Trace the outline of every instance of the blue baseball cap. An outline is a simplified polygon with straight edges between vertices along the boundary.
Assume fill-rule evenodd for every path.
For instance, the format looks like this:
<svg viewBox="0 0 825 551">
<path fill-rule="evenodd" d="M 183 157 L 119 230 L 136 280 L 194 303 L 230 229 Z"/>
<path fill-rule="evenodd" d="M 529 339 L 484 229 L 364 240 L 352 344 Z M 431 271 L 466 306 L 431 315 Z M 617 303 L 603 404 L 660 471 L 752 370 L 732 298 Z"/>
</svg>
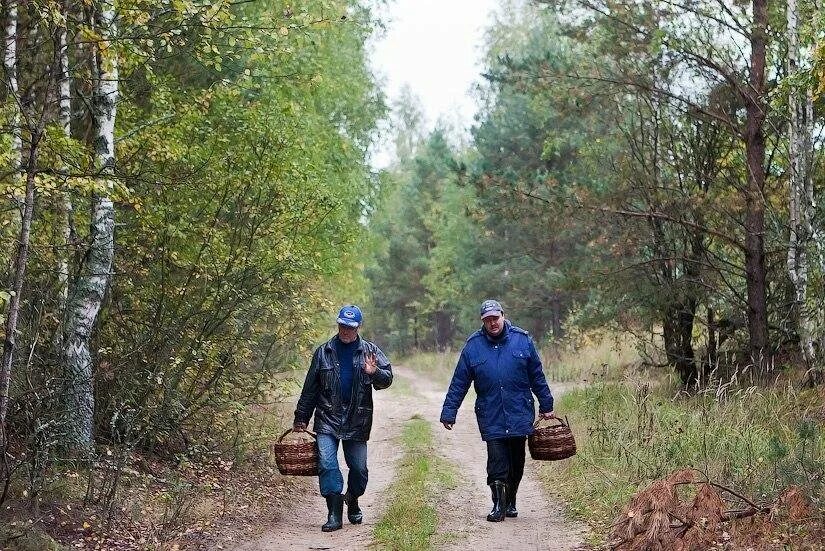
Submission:
<svg viewBox="0 0 825 551">
<path fill-rule="evenodd" d="M 481 304 L 480 311 L 480 318 L 483 319 L 489 316 L 495 316 L 497 317 L 503 315 L 503 310 L 501 305 L 498 301 L 494 300 L 486 300 Z"/>
<path fill-rule="evenodd" d="M 359 327 L 362 322 L 362 313 L 358 306 L 354 305 L 345 305 L 340 310 L 336 321 L 339 324 L 355 328 Z"/>
</svg>

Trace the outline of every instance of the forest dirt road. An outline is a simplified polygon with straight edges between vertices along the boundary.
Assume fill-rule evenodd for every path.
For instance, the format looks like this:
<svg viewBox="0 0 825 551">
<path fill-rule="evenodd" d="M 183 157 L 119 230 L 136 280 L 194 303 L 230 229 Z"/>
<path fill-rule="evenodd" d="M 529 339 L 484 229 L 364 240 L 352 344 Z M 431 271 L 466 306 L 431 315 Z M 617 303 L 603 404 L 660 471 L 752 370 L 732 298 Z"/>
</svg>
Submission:
<svg viewBox="0 0 825 551">
<path fill-rule="evenodd" d="M 337 551 L 366 549 L 373 542 L 372 533 L 388 502 L 387 492 L 403 450 L 396 440 L 406 422 L 416 414 L 432 423 L 437 452 L 453 466 L 458 475 L 455 488 L 448 488 L 435 505 L 439 516 L 439 525 L 432 548 L 447 550 L 470 549 L 474 551 L 507 549 L 518 550 L 567 550 L 580 548 L 585 532 L 585 527 L 565 518 L 560 506 L 546 497 L 537 476 L 537 463 L 528 459 L 518 498 L 519 517 L 499 523 L 488 523 L 485 518 L 490 506 L 490 492 L 485 480 L 486 448 L 480 438 L 474 416 L 472 395 L 468 396 L 459 413 L 458 422 L 452 431 L 444 430 L 438 421 L 445 388 L 402 367 L 394 367 L 396 380 L 389 390 L 376 393 L 374 425 L 369 446 L 369 487 L 360 501 L 364 514 L 364 524 L 351 526 L 344 518 L 344 528 L 331 533 L 320 532 L 320 526 L 326 519 L 326 505 L 317 492 L 317 478 L 302 479 L 302 492 L 297 492 L 291 506 L 282 508 L 261 535 L 241 544 L 222 547 L 246 551 L 303 550 L 333 550 Z M 346 470 L 343 457 L 339 458 L 346 480 Z M 554 394 L 558 395 L 562 389 L 554 388 Z"/>
</svg>

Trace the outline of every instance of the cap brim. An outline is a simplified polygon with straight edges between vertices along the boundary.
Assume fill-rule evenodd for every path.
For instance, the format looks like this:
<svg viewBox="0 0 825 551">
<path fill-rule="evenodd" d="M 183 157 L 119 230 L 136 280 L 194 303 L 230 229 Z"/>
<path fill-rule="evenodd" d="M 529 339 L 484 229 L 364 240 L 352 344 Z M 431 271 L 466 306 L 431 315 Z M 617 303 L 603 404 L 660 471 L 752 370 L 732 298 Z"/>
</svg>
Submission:
<svg viewBox="0 0 825 551">
<path fill-rule="evenodd" d="M 498 310 L 492 310 L 483 314 L 480 319 L 484 319 L 488 317 L 499 317 L 504 314 L 503 313 L 502 311 Z"/>
<path fill-rule="evenodd" d="M 348 320 L 341 318 L 337 318 L 337 322 L 338 324 L 347 326 L 352 328 L 356 328 L 360 325 L 359 323 L 352 320 Z"/>
</svg>

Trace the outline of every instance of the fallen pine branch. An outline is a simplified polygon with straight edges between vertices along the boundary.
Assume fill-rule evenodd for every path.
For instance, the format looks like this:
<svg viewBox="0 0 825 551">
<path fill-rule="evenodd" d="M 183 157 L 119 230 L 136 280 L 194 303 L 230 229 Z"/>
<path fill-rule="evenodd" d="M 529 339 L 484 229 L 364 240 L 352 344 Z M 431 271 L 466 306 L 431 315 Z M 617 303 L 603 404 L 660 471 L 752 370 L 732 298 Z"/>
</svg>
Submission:
<svg viewBox="0 0 825 551">
<path fill-rule="evenodd" d="M 760 505 L 737 490 L 708 480 L 697 480 L 699 471 L 692 469 L 683 469 L 651 483 L 647 488 L 636 493 L 611 528 L 610 539 L 608 545 L 611 549 L 641 551 L 649 549 L 692 549 L 707 548 L 716 544 L 730 528 L 725 525 L 734 521 L 762 514 L 768 514 L 778 509 L 787 498 L 780 497 L 771 505 Z M 692 498 L 682 497 L 675 489 L 682 485 L 691 485 L 699 489 Z M 736 504 L 745 503 L 745 508 L 737 508 Z"/>
</svg>

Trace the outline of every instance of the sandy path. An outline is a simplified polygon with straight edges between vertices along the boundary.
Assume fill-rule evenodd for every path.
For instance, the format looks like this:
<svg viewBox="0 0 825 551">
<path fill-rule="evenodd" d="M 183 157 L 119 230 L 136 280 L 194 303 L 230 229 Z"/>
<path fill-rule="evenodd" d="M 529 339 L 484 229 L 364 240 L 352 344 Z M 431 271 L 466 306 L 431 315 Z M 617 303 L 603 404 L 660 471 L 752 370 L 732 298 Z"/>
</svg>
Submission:
<svg viewBox="0 0 825 551">
<path fill-rule="evenodd" d="M 481 439 L 473 410 L 474 396 L 472 389 L 460 408 L 454 429 L 448 432 L 438 422 L 445 390 L 426 380 L 420 379 L 415 382 L 416 390 L 424 396 L 428 405 L 428 419 L 434 420 L 439 452 L 459 470 L 461 479 L 456 487 L 443 496 L 443 505 L 438 508 L 440 519 L 437 542 L 438 549 L 475 551 L 508 549 L 517 550 L 573 550 L 581 547 L 586 528 L 564 517 L 561 506 L 550 501 L 543 491 L 537 473 L 538 462 L 531 460 L 528 453 L 524 474 L 517 497 L 518 517 L 499 523 L 487 522 L 486 516 L 492 506 L 490 490 L 486 483 L 486 445 Z M 563 389 L 555 388 L 553 396 L 558 396 Z"/>
<path fill-rule="evenodd" d="M 439 452 L 456 467 L 459 477 L 456 487 L 448 490 L 437 505 L 440 528 L 434 540 L 435 548 L 449 550 L 465 549 L 562 550 L 574 549 L 581 544 L 584 528 L 564 518 L 558 505 L 553 504 L 545 497 L 536 474 L 536 463 L 528 459 L 518 498 L 519 517 L 500 523 L 488 523 L 485 518 L 491 504 L 489 489 L 486 485 L 486 448 L 479 436 L 472 408 L 472 395 L 468 396 L 459 413 L 458 422 L 452 431 L 445 431 L 438 422 L 444 389 L 406 369 L 394 366 L 396 382 L 390 389 L 374 393 L 375 414 L 368 461 L 370 476 L 367 492 L 360 501 L 364 514 L 364 524 L 351 526 L 344 518 L 344 529 L 329 533 L 320 532 L 320 526 L 326 519 L 326 504 L 317 491 L 317 479 L 306 477 L 301 482 L 306 491 L 299 494 L 291 508 L 276 513 L 272 526 L 261 536 L 233 548 L 245 551 L 296 550 L 358 550 L 367 548 L 372 542 L 372 532 L 387 503 L 384 497 L 402 450 L 394 439 L 400 433 L 405 422 L 417 414 L 432 422 Z M 339 460 L 346 481 L 346 466 L 340 453 Z"/>
<path fill-rule="evenodd" d="M 409 386 L 404 384 L 403 377 L 396 374 L 394 384 L 388 389 L 374 392 L 374 413 L 373 426 L 368 446 L 368 458 L 369 480 L 366 492 L 359 500 L 364 516 L 363 524 L 351 525 L 346 518 L 346 506 L 344 510 L 344 527 L 340 530 L 324 534 L 319 528 L 326 520 L 326 502 L 318 492 L 317 477 L 300 477 L 303 491 L 299 492 L 291 508 L 276 514 L 272 526 L 256 539 L 233 548 L 244 551 L 319 550 L 353 551 L 364 549 L 371 544 L 374 525 L 381 519 L 385 502 L 383 495 L 391 483 L 396 464 L 403 451 L 394 440 L 400 434 L 404 424 L 413 414 L 410 409 L 415 401 L 409 393 Z M 346 487 L 347 469 L 342 452 L 339 448 L 339 460 Z"/>
</svg>

